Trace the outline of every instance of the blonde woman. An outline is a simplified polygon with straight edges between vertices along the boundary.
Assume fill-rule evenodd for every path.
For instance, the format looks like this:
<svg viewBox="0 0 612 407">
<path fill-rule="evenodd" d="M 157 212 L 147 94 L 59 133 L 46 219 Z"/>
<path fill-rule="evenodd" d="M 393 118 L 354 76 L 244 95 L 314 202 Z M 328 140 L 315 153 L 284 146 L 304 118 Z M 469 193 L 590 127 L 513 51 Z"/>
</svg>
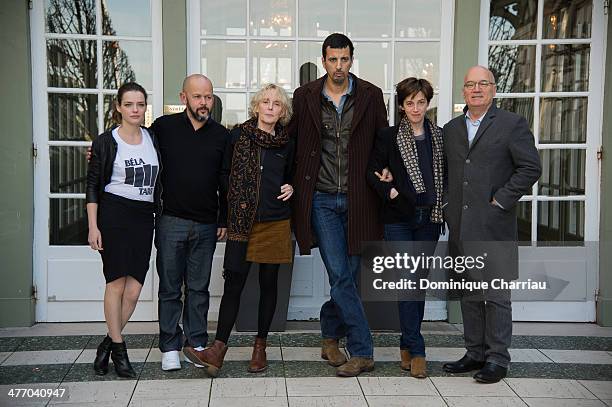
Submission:
<svg viewBox="0 0 612 407">
<path fill-rule="evenodd" d="M 228 184 L 228 240 L 226 245 L 223 275 L 225 279 L 223 295 L 220 306 L 216 337 L 212 346 L 202 351 L 184 347 L 185 355 L 195 363 L 205 366 L 210 376 L 216 376 L 223 363 L 231 330 L 235 322 L 240 304 L 240 296 L 246 282 L 251 263 L 259 263 L 260 294 L 258 316 L 258 332 L 255 338 L 253 352 L 248 371 L 254 373 L 267 369 L 266 340 L 276 306 L 278 269 L 280 264 L 292 262 L 289 200 L 293 193 L 290 176 L 293 159 L 294 144 L 285 129 L 291 115 L 291 106 L 284 90 L 275 84 L 264 86 L 251 100 L 250 109 L 251 118 L 230 132 L 231 146 L 227 149 L 223 171 Z"/>
</svg>

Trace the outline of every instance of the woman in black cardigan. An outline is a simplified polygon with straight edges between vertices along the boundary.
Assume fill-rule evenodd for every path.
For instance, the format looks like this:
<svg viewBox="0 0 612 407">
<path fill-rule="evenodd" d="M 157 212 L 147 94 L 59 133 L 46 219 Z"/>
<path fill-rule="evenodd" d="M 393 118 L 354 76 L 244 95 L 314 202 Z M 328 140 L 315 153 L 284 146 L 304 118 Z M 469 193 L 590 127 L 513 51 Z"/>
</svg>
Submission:
<svg viewBox="0 0 612 407">
<path fill-rule="evenodd" d="M 396 87 L 401 118 L 399 125 L 380 129 L 369 163 L 367 175 L 368 181 L 382 199 L 382 219 L 384 224 L 386 241 L 411 241 L 416 242 L 412 248 L 414 254 L 431 255 L 442 230 L 442 202 L 445 167 L 441 129 L 429 120 L 425 115 L 433 95 L 433 88 L 427 80 L 412 77 L 403 80 Z M 398 302 L 401 332 L 400 349 L 402 369 L 411 371 L 412 377 L 425 378 L 426 374 L 425 345 L 420 330 L 424 314 L 425 292 L 421 290 L 410 290 L 409 298 Z M 427 270 L 419 270 L 410 276 L 418 282 L 418 278 L 426 276 Z M 390 178 L 383 175 L 383 169 L 388 169 L 392 175 Z"/>
</svg>

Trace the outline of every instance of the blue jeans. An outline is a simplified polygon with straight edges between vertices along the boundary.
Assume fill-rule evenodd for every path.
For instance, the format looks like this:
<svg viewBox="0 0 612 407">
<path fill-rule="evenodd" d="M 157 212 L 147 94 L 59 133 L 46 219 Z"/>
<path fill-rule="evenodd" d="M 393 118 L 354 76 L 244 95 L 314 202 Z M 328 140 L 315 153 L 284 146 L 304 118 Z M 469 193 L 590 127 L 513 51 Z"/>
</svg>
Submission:
<svg viewBox="0 0 612 407">
<path fill-rule="evenodd" d="M 367 320 L 357 288 L 360 264 L 360 256 L 348 256 L 348 210 L 346 194 L 332 194 L 315 192 L 313 200 L 312 213 L 312 226 L 317 239 L 321 256 L 326 268 L 331 288 L 331 299 L 323 304 L 320 315 L 322 337 L 337 339 L 347 336 L 347 349 L 352 357 L 373 358 L 373 343 Z"/>
<path fill-rule="evenodd" d="M 398 305 L 401 335 L 400 344 L 400 349 L 409 351 L 412 356 L 420 356 L 425 357 L 425 344 L 424 339 L 421 333 L 421 326 L 424 314 L 425 300 L 420 301 L 398 301 Z M 393 241 L 437 242 L 439 238 L 439 225 L 430 222 L 430 209 L 417 209 L 414 216 L 406 222 L 387 224 L 385 226 L 385 241 Z M 423 252 L 425 256 L 432 255 L 435 249 L 435 244 L 418 246 L 424 250 L 418 250 L 419 253 Z M 417 296 L 424 299 L 425 292 L 418 292 Z"/>
<path fill-rule="evenodd" d="M 207 326 L 207 316 L 209 305 L 209 284 L 213 257 L 216 246 L 216 224 L 204 224 L 168 215 L 162 215 L 156 226 L 155 243 L 157 250 L 156 266 L 159 277 L 158 308 L 160 333 L 159 338 L 159 347 L 162 352 L 181 350 L 183 344 L 182 339 L 183 330 L 186 338 L 186 343 L 194 347 L 206 345 L 208 339 Z M 178 325 L 182 313 L 183 329 Z M 182 299 L 182 288 L 185 284 L 184 295 L 184 305 Z"/>
</svg>

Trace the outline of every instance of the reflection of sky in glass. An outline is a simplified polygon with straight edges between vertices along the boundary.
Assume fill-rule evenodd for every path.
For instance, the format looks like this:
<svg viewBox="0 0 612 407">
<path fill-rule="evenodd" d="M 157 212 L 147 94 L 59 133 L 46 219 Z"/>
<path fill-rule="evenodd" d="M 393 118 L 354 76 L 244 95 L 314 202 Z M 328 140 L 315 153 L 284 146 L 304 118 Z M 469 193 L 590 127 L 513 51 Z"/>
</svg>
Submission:
<svg viewBox="0 0 612 407">
<path fill-rule="evenodd" d="M 396 36 L 404 38 L 438 38 L 440 35 L 440 15 L 441 11 L 440 0 L 399 0 L 396 4 Z"/>
<path fill-rule="evenodd" d="M 200 17 L 201 35 L 246 35 L 246 30 L 245 26 L 246 18 L 246 0 L 223 0 L 223 6 L 219 8 L 219 2 L 216 0 L 200 0 Z"/>
<path fill-rule="evenodd" d="M 152 90 L 152 67 L 151 44 L 150 42 L 135 41 L 119 40 L 119 48 L 126 54 L 129 65 L 136 75 L 136 81 L 148 90 Z M 104 69 L 114 69 L 115 67 L 112 61 L 104 61 Z"/>
<path fill-rule="evenodd" d="M 299 35 L 310 37 L 325 37 L 334 32 L 343 32 L 343 18 L 344 0 L 310 0 L 306 2 L 304 1 L 299 1 Z M 320 11 L 325 9 L 325 13 Z"/>
<path fill-rule="evenodd" d="M 377 0 L 374 7 L 372 0 L 349 0 L 348 3 L 347 29 L 349 38 L 358 37 L 368 37 L 389 38 L 392 34 L 392 0 Z"/>
<path fill-rule="evenodd" d="M 106 5 L 108 14 L 110 18 L 112 28 L 117 33 L 114 35 L 129 36 L 151 36 L 151 13 L 150 0 L 132 0 L 128 1 L 122 0 L 103 0 L 102 3 Z M 109 33 L 103 33 L 108 35 Z"/>
</svg>

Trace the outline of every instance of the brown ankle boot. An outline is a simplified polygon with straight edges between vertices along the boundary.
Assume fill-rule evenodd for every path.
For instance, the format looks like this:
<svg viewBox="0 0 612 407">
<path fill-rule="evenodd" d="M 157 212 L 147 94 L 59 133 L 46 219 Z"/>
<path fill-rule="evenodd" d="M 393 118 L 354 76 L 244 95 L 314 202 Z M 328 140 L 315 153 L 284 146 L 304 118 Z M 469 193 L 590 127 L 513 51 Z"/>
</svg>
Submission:
<svg viewBox="0 0 612 407">
<path fill-rule="evenodd" d="M 400 348 L 400 353 L 401 359 L 400 368 L 403 370 L 409 371 L 411 367 L 411 356 L 409 351 L 407 350 L 401 350 Z"/>
<path fill-rule="evenodd" d="M 338 344 L 338 340 L 328 338 L 324 338 L 322 341 L 321 358 L 328 361 L 328 364 L 334 367 L 342 366 L 346 362 L 346 358 L 344 354 L 339 350 Z"/>
<path fill-rule="evenodd" d="M 427 377 L 426 366 L 426 361 L 425 357 L 420 356 L 416 356 L 412 358 L 411 363 L 411 376 L 417 378 L 425 378 Z"/>
<path fill-rule="evenodd" d="M 208 374 L 213 377 L 217 377 L 219 369 L 222 367 L 224 358 L 228 348 L 223 341 L 215 340 L 212 346 L 202 351 L 198 351 L 191 347 L 184 347 L 183 350 L 184 354 L 195 364 L 199 364 L 205 367 Z"/>
<path fill-rule="evenodd" d="M 250 363 L 249 362 L 248 372 L 253 373 L 262 372 L 267 368 L 266 347 L 266 339 L 262 338 L 256 337 L 254 343 L 252 355 Z"/>
</svg>

